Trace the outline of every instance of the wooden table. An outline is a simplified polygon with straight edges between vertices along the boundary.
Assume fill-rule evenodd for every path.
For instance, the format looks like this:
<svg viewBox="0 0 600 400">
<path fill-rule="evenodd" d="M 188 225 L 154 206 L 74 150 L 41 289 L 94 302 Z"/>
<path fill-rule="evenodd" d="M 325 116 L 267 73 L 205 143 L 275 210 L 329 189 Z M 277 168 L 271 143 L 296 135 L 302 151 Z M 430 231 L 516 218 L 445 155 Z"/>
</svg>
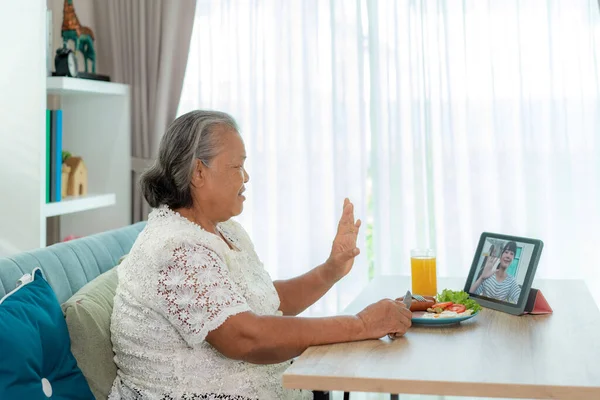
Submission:
<svg viewBox="0 0 600 400">
<path fill-rule="evenodd" d="M 444 328 L 424 327 L 412 327 L 403 338 L 391 340 L 386 337 L 382 339 L 313 347 L 306 350 L 283 375 L 283 387 L 306 389 L 440 395 L 551 399 L 600 399 L 600 312 L 583 281 L 572 280 L 536 280 L 533 287 L 540 288 L 555 312 L 549 316 L 514 316 L 485 308 L 479 315 L 458 325 Z M 383 276 L 374 279 L 343 313 L 354 314 L 367 305 L 384 297 L 393 298 L 401 296 L 410 286 L 409 277 Z M 464 279 L 439 279 L 438 288 L 461 289 L 464 284 Z"/>
</svg>

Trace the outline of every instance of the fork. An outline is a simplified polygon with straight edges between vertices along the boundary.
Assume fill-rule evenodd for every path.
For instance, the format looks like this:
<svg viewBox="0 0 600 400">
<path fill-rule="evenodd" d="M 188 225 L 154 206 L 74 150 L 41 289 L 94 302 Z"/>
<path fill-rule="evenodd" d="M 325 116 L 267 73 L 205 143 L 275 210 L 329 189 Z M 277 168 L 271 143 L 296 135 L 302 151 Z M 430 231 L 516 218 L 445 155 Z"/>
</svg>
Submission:
<svg viewBox="0 0 600 400">
<path fill-rule="evenodd" d="M 418 302 L 426 302 L 431 301 L 427 299 L 420 295 L 414 294 L 412 294 L 412 298 Z"/>
</svg>

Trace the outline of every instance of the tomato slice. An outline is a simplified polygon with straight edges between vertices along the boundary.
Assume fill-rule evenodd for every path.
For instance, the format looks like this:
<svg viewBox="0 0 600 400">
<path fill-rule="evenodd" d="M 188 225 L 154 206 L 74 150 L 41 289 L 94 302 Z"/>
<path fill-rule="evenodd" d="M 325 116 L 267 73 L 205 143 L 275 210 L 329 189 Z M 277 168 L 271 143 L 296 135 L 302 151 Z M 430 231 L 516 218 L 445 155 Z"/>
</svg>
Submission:
<svg viewBox="0 0 600 400">
<path fill-rule="evenodd" d="M 447 308 L 448 311 L 452 311 L 457 313 L 461 313 L 465 311 L 466 309 L 466 307 L 462 304 L 454 304 Z"/>
<path fill-rule="evenodd" d="M 442 303 L 437 303 L 430 307 L 434 309 L 436 308 L 440 308 L 445 309 L 453 305 L 453 302 L 444 302 Z"/>
</svg>

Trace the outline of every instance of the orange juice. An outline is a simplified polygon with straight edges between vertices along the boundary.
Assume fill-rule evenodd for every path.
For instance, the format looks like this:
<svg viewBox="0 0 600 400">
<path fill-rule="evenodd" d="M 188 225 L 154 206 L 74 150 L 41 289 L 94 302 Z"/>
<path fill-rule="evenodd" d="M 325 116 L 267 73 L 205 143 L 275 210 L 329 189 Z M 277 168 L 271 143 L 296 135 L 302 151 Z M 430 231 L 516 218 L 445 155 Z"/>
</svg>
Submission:
<svg viewBox="0 0 600 400">
<path fill-rule="evenodd" d="M 425 255 L 413 255 L 411 260 L 412 293 L 417 294 L 431 296 L 435 296 L 437 292 L 436 260 L 435 256 Z"/>
</svg>

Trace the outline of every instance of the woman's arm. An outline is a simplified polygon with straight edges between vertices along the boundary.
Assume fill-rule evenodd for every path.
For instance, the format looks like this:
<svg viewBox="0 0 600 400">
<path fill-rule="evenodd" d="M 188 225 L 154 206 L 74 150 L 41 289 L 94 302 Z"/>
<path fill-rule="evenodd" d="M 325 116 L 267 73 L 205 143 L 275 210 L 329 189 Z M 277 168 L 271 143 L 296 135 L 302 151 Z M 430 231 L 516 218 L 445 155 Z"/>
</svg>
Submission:
<svg viewBox="0 0 600 400">
<path fill-rule="evenodd" d="M 484 281 L 483 276 L 480 276 L 472 285 L 470 289 L 470 293 L 480 294 L 482 293 L 477 293 L 477 291 Z"/>
<path fill-rule="evenodd" d="M 280 310 L 284 315 L 289 316 L 298 315 L 318 300 L 337 282 L 337 278 L 332 274 L 327 262 L 300 276 L 286 280 L 279 280 L 273 282 L 279 296 L 280 302 Z"/>
<path fill-rule="evenodd" d="M 485 280 L 489 278 L 494 274 L 495 270 L 495 265 L 498 260 L 498 257 L 489 257 L 483 270 L 482 274 L 472 285 L 470 289 L 470 293 L 482 294 L 476 292 L 477 290 Z"/>
<path fill-rule="evenodd" d="M 251 312 L 244 312 L 231 316 L 218 328 L 208 333 L 206 340 L 226 357 L 258 364 L 269 364 L 283 362 L 299 355 L 310 346 L 352 341 L 380 338 L 388 334 L 403 335 L 411 325 L 411 313 L 401 302 L 388 299 L 384 299 L 369 306 L 355 316 L 341 316 L 321 318 L 314 318 L 267 316 L 260 316 Z"/>
</svg>

